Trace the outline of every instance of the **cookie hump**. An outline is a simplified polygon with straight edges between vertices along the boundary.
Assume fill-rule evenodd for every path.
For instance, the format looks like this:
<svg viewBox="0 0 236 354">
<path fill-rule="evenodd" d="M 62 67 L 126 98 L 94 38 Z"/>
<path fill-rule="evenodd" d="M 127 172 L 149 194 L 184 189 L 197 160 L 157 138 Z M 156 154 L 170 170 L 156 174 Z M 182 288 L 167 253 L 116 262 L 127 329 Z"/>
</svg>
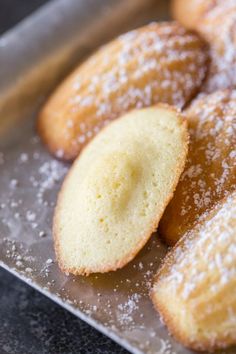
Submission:
<svg viewBox="0 0 236 354">
<path fill-rule="evenodd" d="M 131 109 L 146 107 L 159 103 L 165 103 L 182 108 L 198 92 L 206 74 L 208 63 L 208 55 L 204 41 L 196 34 L 190 32 L 175 22 L 168 22 L 164 23 L 152 23 L 146 26 L 127 33 L 119 37 L 99 50 L 73 72 L 52 95 L 41 111 L 38 120 L 38 133 L 50 151 L 56 156 L 66 160 L 72 160 L 76 158 L 81 150 L 103 126 Z"/>
</svg>

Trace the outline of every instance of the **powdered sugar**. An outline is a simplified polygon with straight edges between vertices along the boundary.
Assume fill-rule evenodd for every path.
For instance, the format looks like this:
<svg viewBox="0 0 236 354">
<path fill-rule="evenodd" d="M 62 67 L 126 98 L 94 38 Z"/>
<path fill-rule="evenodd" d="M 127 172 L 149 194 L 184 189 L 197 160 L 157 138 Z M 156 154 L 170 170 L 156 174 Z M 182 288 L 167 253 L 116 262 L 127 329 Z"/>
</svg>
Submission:
<svg viewBox="0 0 236 354">
<path fill-rule="evenodd" d="M 236 268 L 236 192 L 234 192 L 213 208 L 200 224 L 191 231 L 185 234 L 176 247 L 169 254 L 166 258 L 154 284 L 153 295 L 154 299 L 164 316 L 164 320 L 171 324 L 172 330 L 178 338 L 180 332 L 196 349 L 205 349 L 204 343 L 210 343 L 214 349 L 220 338 L 223 344 L 228 345 L 235 342 L 236 314 L 236 299 L 234 295 L 235 290 Z M 186 320 L 189 325 L 186 328 Z"/>
<path fill-rule="evenodd" d="M 144 29 L 138 29 L 123 35 L 90 58 L 74 75 L 70 83 L 73 94 L 65 103 L 70 113 L 65 121 L 64 136 L 75 147 L 81 147 L 107 123 L 129 109 L 145 107 L 160 102 L 165 102 L 182 108 L 198 89 L 205 76 L 207 53 L 204 45 L 197 36 L 187 31 L 176 23 L 166 23 L 160 24 L 152 23 Z M 82 128 L 80 116 L 86 117 L 86 122 Z M 56 120 L 57 114 L 52 112 Z"/>
<path fill-rule="evenodd" d="M 209 41 L 211 49 L 211 55 L 212 61 L 210 67 L 208 78 L 204 86 L 203 91 L 208 92 L 213 92 L 218 89 L 236 87 L 236 53 L 235 49 L 236 31 L 236 5 L 234 0 L 229 0 L 227 1 L 221 1 L 208 13 L 200 24 L 199 30 L 204 37 Z"/>
<path fill-rule="evenodd" d="M 0 230 L 7 236 L 1 243 L 1 256 L 11 268 L 30 282 L 31 281 L 49 294 L 53 293 L 59 301 L 63 301 L 75 312 L 82 311 L 83 315 L 89 316 L 93 319 L 97 319 L 111 330 L 118 331 L 131 338 L 135 336 L 136 331 L 143 336 L 142 344 L 146 348 L 152 345 L 156 351 L 168 346 L 165 340 L 161 345 L 159 336 L 151 337 L 151 332 L 148 328 L 158 327 L 159 323 L 151 304 L 148 295 L 153 275 L 162 257 L 165 253 L 165 247 L 161 246 L 155 236 L 136 261 L 120 272 L 87 278 L 77 277 L 71 277 L 64 274 L 59 270 L 54 254 L 51 230 L 54 207 L 60 185 L 69 166 L 51 158 L 43 148 L 37 139 L 24 138 L 21 145 L 4 155 L 4 167 L 0 176 L 1 183 L 0 224 Z M 9 170 L 14 178 L 9 179 Z M 21 158 L 22 154 L 28 158 Z"/>
<path fill-rule="evenodd" d="M 139 302 L 141 296 L 139 294 L 135 293 L 136 294 L 131 295 L 127 301 L 123 304 L 119 304 L 118 307 L 119 312 L 118 314 L 118 318 L 121 323 L 122 321 L 122 324 L 127 324 L 133 322 L 133 316 L 135 311 L 139 310 L 138 302 Z"/>
<path fill-rule="evenodd" d="M 185 239 L 175 251 L 171 259 L 171 266 L 168 276 L 163 278 L 163 281 L 169 282 L 177 294 L 185 299 L 191 298 L 194 294 L 205 286 L 207 281 L 207 286 L 213 294 L 220 291 L 236 277 L 236 269 L 235 265 L 236 253 L 235 230 L 236 230 L 236 193 L 231 196 L 221 205 L 216 207 L 211 213 L 208 220 L 203 222 L 202 226 L 189 233 Z M 213 279 L 209 275 L 210 272 L 215 275 Z M 234 315 L 236 321 L 236 312 Z"/>
<path fill-rule="evenodd" d="M 185 169 L 182 175 L 173 199 L 170 204 L 165 214 L 168 223 L 173 223 L 179 227 L 179 237 L 188 230 L 192 228 L 194 224 L 199 222 L 199 218 L 216 203 L 231 191 L 236 188 L 236 91 L 218 91 L 210 95 L 197 98 L 190 106 L 186 112 L 189 121 L 190 135 L 189 153 Z M 172 212 L 172 218 L 168 217 L 171 208 Z"/>
</svg>

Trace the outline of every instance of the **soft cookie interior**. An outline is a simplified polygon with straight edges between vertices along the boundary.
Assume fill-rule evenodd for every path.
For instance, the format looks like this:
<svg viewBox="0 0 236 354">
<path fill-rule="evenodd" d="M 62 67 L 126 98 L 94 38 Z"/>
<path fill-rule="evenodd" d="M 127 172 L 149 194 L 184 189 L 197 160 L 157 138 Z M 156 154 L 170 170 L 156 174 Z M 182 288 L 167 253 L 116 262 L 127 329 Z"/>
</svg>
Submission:
<svg viewBox="0 0 236 354">
<path fill-rule="evenodd" d="M 76 274 L 88 274 L 96 272 L 105 272 L 122 267 L 130 261 L 144 245 L 155 230 L 166 206 L 172 196 L 184 166 L 187 152 L 188 136 L 185 119 L 175 109 L 165 105 L 159 105 L 145 109 L 132 111 L 115 121 L 104 129 L 94 138 L 75 162 L 64 182 L 59 196 L 54 219 L 54 230 L 55 246 L 60 266 L 63 270 Z"/>
</svg>

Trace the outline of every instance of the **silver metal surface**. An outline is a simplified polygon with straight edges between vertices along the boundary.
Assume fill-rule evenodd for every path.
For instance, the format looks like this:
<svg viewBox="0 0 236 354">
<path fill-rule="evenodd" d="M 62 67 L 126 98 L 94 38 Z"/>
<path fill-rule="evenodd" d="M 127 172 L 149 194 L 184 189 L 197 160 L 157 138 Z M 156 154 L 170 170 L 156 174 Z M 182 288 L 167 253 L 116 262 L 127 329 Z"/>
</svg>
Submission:
<svg viewBox="0 0 236 354">
<path fill-rule="evenodd" d="M 167 332 L 153 308 L 148 296 L 152 277 L 167 250 L 158 240 L 155 234 L 148 244 L 135 260 L 123 269 L 113 273 L 83 277 L 65 276 L 58 268 L 55 259 L 51 234 L 52 214 L 60 184 L 69 166 L 53 159 L 42 145 L 35 133 L 35 118 L 41 103 L 56 83 L 77 61 L 81 60 L 100 44 L 117 34 L 153 19 L 159 20 L 167 18 L 168 1 L 152 0 L 58 0 L 51 3 L 1 38 L 0 43 L 0 265 L 49 297 L 53 300 L 113 339 L 133 353 L 187 354 L 191 353 L 169 337 Z M 234 354 L 235 350 L 226 352 Z"/>
</svg>

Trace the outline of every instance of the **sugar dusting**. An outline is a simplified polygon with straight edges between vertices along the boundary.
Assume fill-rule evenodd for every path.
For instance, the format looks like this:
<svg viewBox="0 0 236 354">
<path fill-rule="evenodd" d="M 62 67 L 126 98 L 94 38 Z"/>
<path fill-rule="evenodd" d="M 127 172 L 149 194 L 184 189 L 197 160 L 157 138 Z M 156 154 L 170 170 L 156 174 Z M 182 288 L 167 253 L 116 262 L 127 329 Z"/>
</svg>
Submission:
<svg viewBox="0 0 236 354">
<path fill-rule="evenodd" d="M 218 91 L 210 95 L 201 96 L 194 101 L 186 112 L 189 121 L 190 137 L 189 152 L 186 166 L 179 183 L 174 197 L 166 211 L 165 216 L 167 219 L 169 210 L 174 210 L 176 218 L 172 220 L 169 218 L 167 222 L 174 223 L 180 228 L 180 235 L 192 227 L 204 214 L 207 211 L 230 192 L 236 188 L 236 91 L 229 91 Z"/>
<path fill-rule="evenodd" d="M 203 222 L 185 235 L 176 247 L 170 252 L 158 273 L 153 289 L 161 311 L 164 315 L 164 321 L 172 321 L 172 331 L 176 327 L 183 337 L 187 337 L 199 350 L 203 350 L 205 342 L 214 347 L 219 344 L 226 347 L 230 343 L 235 343 L 236 337 L 236 300 L 235 296 L 236 262 L 236 191 L 212 209 Z M 176 321 L 189 322 L 189 330 Z M 168 306 L 173 302 L 176 306 Z M 232 348 L 233 353 L 236 348 Z"/>
<path fill-rule="evenodd" d="M 201 98 L 195 101 L 187 112 L 190 119 L 190 132 L 192 139 L 192 144 L 190 141 L 190 149 L 189 160 L 187 170 L 183 173 L 182 178 L 183 183 L 190 185 L 192 192 L 197 189 L 198 193 L 193 194 L 194 202 L 194 206 L 198 211 L 207 208 L 211 205 L 213 200 L 219 199 L 227 193 L 229 189 L 236 187 L 236 98 L 236 91 L 229 92 L 227 91 L 219 91 L 211 95 Z M 191 116 L 198 121 L 191 130 Z M 190 190 L 185 191 L 185 198 L 192 195 Z M 185 204 L 182 208 L 182 211 L 189 201 L 185 200 Z M 199 163 L 197 163 L 198 157 L 199 155 Z M 187 179 L 192 181 L 190 183 Z"/>
<path fill-rule="evenodd" d="M 231 323 L 236 321 L 236 314 L 233 309 L 235 305 L 235 299 L 231 300 L 227 300 L 227 304 L 218 302 L 214 302 L 214 295 L 219 294 L 231 284 L 234 288 L 234 280 L 236 277 L 236 242 L 235 238 L 236 226 L 236 192 L 227 198 L 225 202 L 216 206 L 201 227 L 197 228 L 186 235 L 184 241 L 177 247 L 169 260 L 171 265 L 168 269 L 167 275 L 161 276 L 160 280 L 170 285 L 174 295 L 173 296 L 181 297 L 185 300 L 197 301 L 205 286 L 212 299 L 205 308 L 201 308 L 202 313 L 198 316 L 206 316 L 216 310 L 221 306 L 227 306 L 227 317 L 225 321 Z"/>
<path fill-rule="evenodd" d="M 236 87 L 236 52 L 235 48 L 236 38 L 236 4 L 234 0 L 228 0 L 226 1 L 218 1 L 218 3 L 205 17 L 199 26 L 199 30 L 204 37 L 209 41 L 211 48 L 211 55 L 212 61 L 209 72 L 208 78 L 203 88 L 203 91 L 208 92 L 213 92 L 218 89 L 222 89 Z"/>
<path fill-rule="evenodd" d="M 174 354 L 167 332 L 161 340 L 158 335 L 159 322 L 148 296 L 153 276 L 161 259 L 165 253 L 165 248 L 160 245 L 155 236 L 147 248 L 145 253 L 137 258 L 128 268 L 112 274 L 90 278 L 65 276 L 58 268 L 53 249 L 51 234 L 51 223 L 57 194 L 68 167 L 64 164 L 51 158 L 43 149 L 39 139 L 35 137 L 24 139 L 21 147 L 17 147 L 14 153 L 6 151 L 1 152 L 3 172 L 0 176 L 1 195 L 0 208 L 0 230 L 6 237 L 0 238 L 1 246 L 1 255 L 4 254 L 4 263 L 8 264 L 11 268 L 26 279 L 28 283 L 38 284 L 42 290 L 50 292 L 55 295 L 74 311 L 81 311 L 87 316 L 102 322 L 106 327 L 129 341 L 136 337 L 136 332 L 140 338 L 138 345 L 145 350 L 149 347 L 152 352 L 163 354 Z"/>
<path fill-rule="evenodd" d="M 132 322 L 133 322 L 133 312 L 139 310 L 139 300 L 141 296 L 139 294 L 135 293 L 129 297 L 127 301 L 123 304 L 119 304 L 118 307 L 118 320 L 124 324 L 128 324 Z"/>
<path fill-rule="evenodd" d="M 30 139 L 29 144 L 28 151 L 20 150 L 14 158 L 7 158 L 7 154 L 0 152 L 0 162 L 3 168 L 2 179 L 2 185 L 5 185 L 5 190 L 2 190 L 2 196 L 1 201 L 4 200 L 0 205 L 0 224 L 1 230 L 5 235 L 9 234 L 11 237 L 4 237 L 3 241 L 6 257 L 14 264 L 18 271 L 26 276 L 35 272 L 35 268 L 34 263 L 38 261 L 31 253 L 31 248 L 26 246 L 33 234 L 36 235 L 35 241 L 46 238 L 47 233 L 42 227 L 42 222 L 50 209 L 55 203 L 50 196 L 60 184 L 68 169 L 64 164 L 54 160 L 45 160 L 45 157 L 38 152 L 39 138 L 35 136 Z M 11 163 L 13 164 L 11 168 L 11 176 L 14 176 L 10 180 L 7 172 Z M 24 172 L 24 179 L 20 178 Z M 48 260 L 45 265 L 49 266 Z M 33 168 L 30 166 L 38 166 Z"/>
<path fill-rule="evenodd" d="M 207 55 L 204 45 L 199 38 L 176 23 L 166 23 L 160 24 L 152 23 L 143 30 L 135 30 L 121 36 L 115 42 L 110 44 L 90 58 L 85 65 L 78 69 L 70 83 L 72 94 L 65 104 L 70 112 L 64 125 L 64 139 L 72 143 L 74 147 L 80 148 L 105 125 L 122 113 L 133 108 L 140 108 L 160 102 L 169 103 L 182 108 L 186 103 L 196 92 L 200 86 L 205 76 Z M 52 107 L 52 114 L 55 120 L 60 116 L 60 112 L 56 112 L 56 107 Z M 60 148 L 57 152 L 57 156 L 63 156 L 63 152 Z M 83 120 L 77 118 L 82 116 Z"/>
</svg>

